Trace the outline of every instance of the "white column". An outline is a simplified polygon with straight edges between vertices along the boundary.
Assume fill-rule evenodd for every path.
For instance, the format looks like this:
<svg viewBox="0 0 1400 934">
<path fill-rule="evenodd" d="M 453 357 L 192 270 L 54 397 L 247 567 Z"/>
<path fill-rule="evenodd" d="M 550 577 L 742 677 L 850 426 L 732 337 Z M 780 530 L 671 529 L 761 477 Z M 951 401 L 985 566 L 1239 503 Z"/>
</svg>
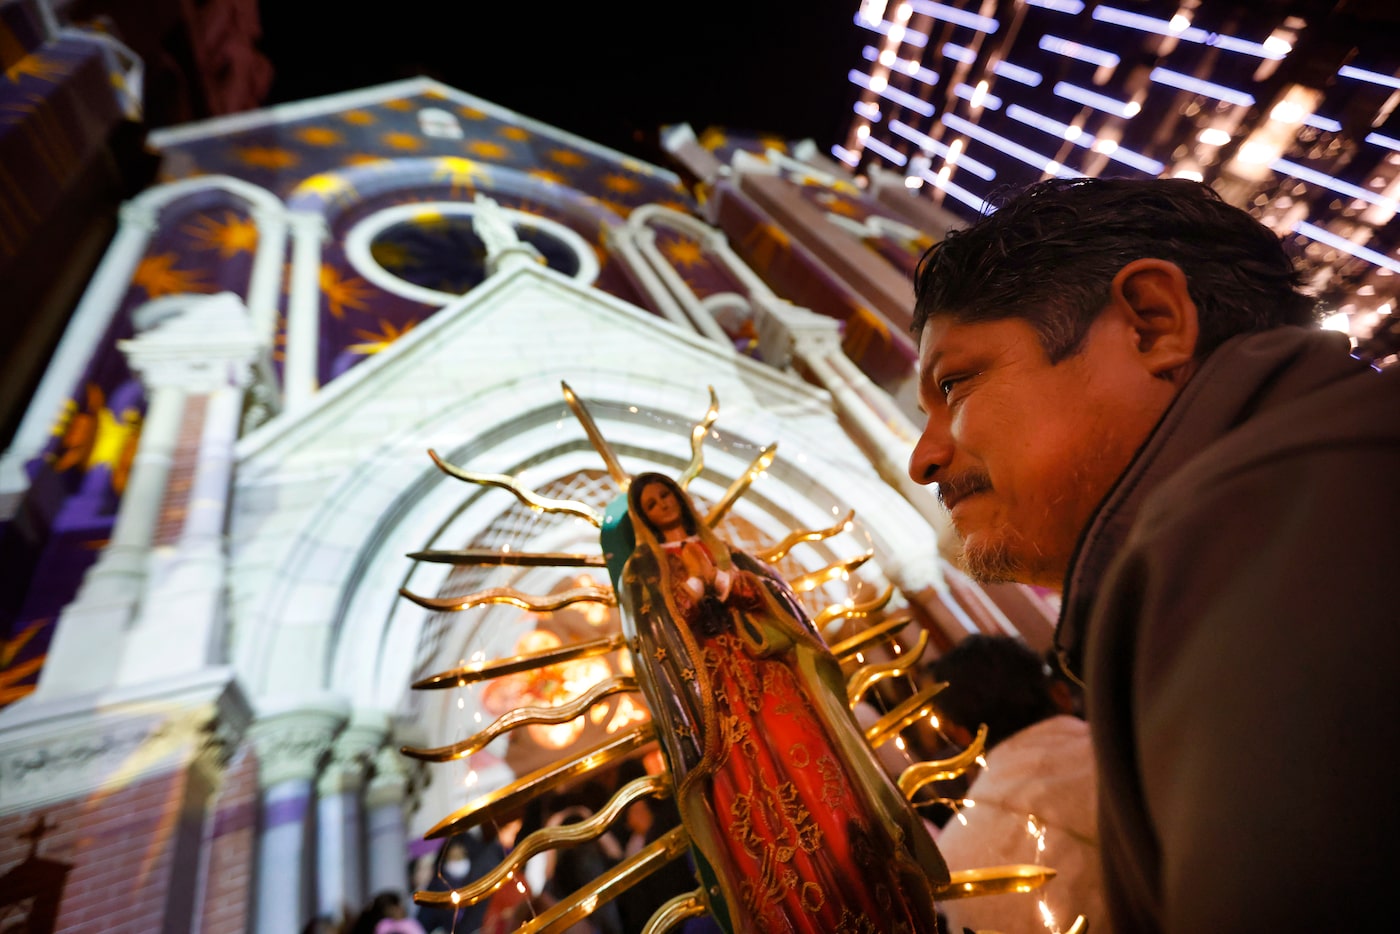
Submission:
<svg viewBox="0 0 1400 934">
<path fill-rule="evenodd" d="M 295 411 L 305 406 L 318 389 L 318 376 L 321 246 L 328 233 L 324 218 L 319 214 L 303 212 L 288 212 L 292 235 L 292 262 L 287 323 L 286 355 L 283 374 L 284 396 L 284 411 Z"/>
<path fill-rule="evenodd" d="M 0 458 L 0 521 L 12 516 L 29 484 L 23 464 L 38 455 L 49 439 L 51 428 L 65 401 L 75 389 L 91 357 L 104 336 L 130 284 L 131 278 L 157 226 L 156 210 L 140 202 L 126 202 L 119 211 L 119 229 L 96 270 L 70 320 L 9 447 Z"/>
<path fill-rule="evenodd" d="M 315 911 L 311 893 L 313 844 L 309 832 L 314 816 L 314 788 L 316 775 L 344 719 L 344 710 L 331 703 L 271 715 L 254 723 L 249 732 L 258 758 L 261 800 L 260 831 L 257 855 L 253 934 L 297 934 Z"/>
<path fill-rule="evenodd" d="M 366 775 L 372 764 L 375 752 L 384 740 L 388 717 L 358 715 L 337 739 L 318 782 L 317 839 L 317 899 L 319 912 L 339 918 L 358 909 L 371 893 L 366 891 L 366 830 L 362 800 Z"/>
<path fill-rule="evenodd" d="M 640 251 L 635 242 L 640 227 L 635 228 L 630 224 L 615 229 L 610 237 L 612 245 L 652 302 L 666 319 L 683 328 L 692 329 L 693 325 L 680 305 Z"/>
<path fill-rule="evenodd" d="M 288 227 L 287 212 L 280 208 L 272 209 L 254 205 L 251 214 L 257 227 L 259 239 L 249 280 L 247 304 L 254 333 L 270 347 L 275 337 L 281 287 L 284 271 Z"/>
<path fill-rule="evenodd" d="M 365 796 L 365 806 L 367 813 L 368 893 L 392 890 L 407 893 L 410 885 L 408 873 L 408 833 L 405 810 L 410 788 L 411 763 L 394 744 L 379 748 L 374 761 L 374 774 Z"/>
<path fill-rule="evenodd" d="M 691 325 L 697 332 L 732 351 L 734 343 L 715 320 L 711 312 L 700 303 L 671 263 L 664 258 L 655 244 L 655 232 L 648 227 L 635 230 L 634 236 L 638 251 L 652 266 L 656 273 L 672 294 L 676 295 L 687 315 Z"/>
<path fill-rule="evenodd" d="M 184 310 L 160 323 L 127 348 L 133 366 L 149 381 L 173 382 L 182 387 L 186 397 L 205 399 L 199 446 L 183 524 L 176 544 L 148 557 L 145 589 L 120 661 L 118 682 L 134 684 L 200 669 L 221 660 L 224 636 L 226 558 L 224 532 L 243 397 L 261 346 L 252 331 L 247 312 L 236 296 L 227 294 L 191 300 Z"/>
</svg>

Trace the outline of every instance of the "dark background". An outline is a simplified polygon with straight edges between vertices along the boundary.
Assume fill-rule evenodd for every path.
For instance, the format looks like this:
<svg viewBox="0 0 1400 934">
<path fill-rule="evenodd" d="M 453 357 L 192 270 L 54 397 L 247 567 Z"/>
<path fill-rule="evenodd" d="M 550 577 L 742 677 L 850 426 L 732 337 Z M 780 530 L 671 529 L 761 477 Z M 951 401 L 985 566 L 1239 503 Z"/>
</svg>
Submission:
<svg viewBox="0 0 1400 934">
<path fill-rule="evenodd" d="M 363 6 L 306 3 L 301 0 L 260 0 L 263 35 L 260 45 L 276 69 L 267 104 L 295 101 L 420 75 L 432 77 L 465 92 L 648 161 L 658 161 L 656 135 L 661 126 L 685 121 L 699 134 L 710 126 L 774 134 L 789 139 L 812 138 L 823 153 L 844 140 L 857 90 L 845 77 L 860 61 L 860 49 L 875 36 L 854 25 L 859 0 L 812 0 L 796 3 L 765 0 L 704 2 L 689 4 L 622 2 L 539 3 L 471 0 L 438 3 L 402 0 Z"/>
</svg>

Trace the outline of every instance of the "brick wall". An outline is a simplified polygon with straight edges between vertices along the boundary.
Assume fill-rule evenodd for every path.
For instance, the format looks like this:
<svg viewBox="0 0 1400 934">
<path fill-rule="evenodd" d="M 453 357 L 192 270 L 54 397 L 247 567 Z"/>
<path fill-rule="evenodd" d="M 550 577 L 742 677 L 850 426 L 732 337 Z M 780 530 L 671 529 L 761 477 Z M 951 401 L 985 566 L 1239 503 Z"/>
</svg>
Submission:
<svg viewBox="0 0 1400 934">
<path fill-rule="evenodd" d="M 204 842 L 207 863 L 204 900 L 202 908 L 202 934 L 240 934 L 248 930 L 251 918 L 258 820 L 258 790 L 256 758 L 250 746 L 244 745 L 229 764 L 213 807 Z"/>
<path fill-rule="evenodd" d="M 154 541 L 155 545 L 172 545 L 179 537 L 184 525 L 200 448 L 208 399 L 203 394 L 186 398 L 177 440 L 174 448 Z"/>
<path fill-rule="evenodd" d="M 7 871 L 29 857 L 31 842 L 23 836 L 41 815 L 49 828 L 38 842 L 38 857 L 71 865 L 59 907 L 56 930 L 146 934 L 153 932 L 184 932 L 190 929 L 194 874 L 188 868 L 197 864 L 199 835 L 208 790 L 196 774 L 184 771 L 138 780 L 126 786 L 32 812 L 0 816 L 0 872 Z"/>
</svg>

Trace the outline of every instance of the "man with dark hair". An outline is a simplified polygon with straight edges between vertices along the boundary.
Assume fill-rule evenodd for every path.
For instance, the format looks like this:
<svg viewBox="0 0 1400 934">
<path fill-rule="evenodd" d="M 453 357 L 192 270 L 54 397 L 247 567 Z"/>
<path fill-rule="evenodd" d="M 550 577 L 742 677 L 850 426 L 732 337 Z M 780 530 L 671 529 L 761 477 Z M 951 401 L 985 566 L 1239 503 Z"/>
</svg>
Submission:
<svg viewBox="0 0 1400 934">
<path fill-rule="evenodd" d="M 1393 769 L 1381 766 L 1400 739 L 1400 692 L 1394 672 L 1400 637 L 1390 577 L 1400 565 L 1400 370 L 1380 373 L 1353 357 L 1343 335 L 1318 330 L 1293 266 L 1274 234 L 1203 185 L 1183 180 L 1059 179 L 1035 184 L 927 252 L 917 274 L 914 330 L 920 339 L 919 398 L 928 420 L 909 464 L 915 481 L 935 484 L 963 543 L 963 564 L 981 580 L 1014 580 L 1061 590 L 1060 650 L 1069 670 L 1082 674 L 1099 770 L 1101 844 L 1114 927 L 1134 931 L 1366 930 L 1386 910 L 1400 824 Z"/>
<path fill-rule="evenodd" d="M 1018 893 L 950 901 L 942 906 L 949 931 L 1028 931 L 1070 927 L 1077 914 L 1085 917 L 1091 934 L 1109 933 L 1104 905 L 1096 824 L 1093 752 L 1087 724 L 1081 718 L 1061 713 L 1053 693 L 1050 673 L 1041 656 L 1016 637 L 978 633 L 966 637 L 928 666 L 931 674 L 947 686 L 935 698 L 944 733 L 961 746 L 970 744 L 980 725 L 986 725 L 985 769 L 974 777 L 957 816 L 947 822 L 937 842 L 951 870 L 1019 863 L 1046 865 L 1058 873 L 1044 888 L 1032 894 Z"/>
</svg>

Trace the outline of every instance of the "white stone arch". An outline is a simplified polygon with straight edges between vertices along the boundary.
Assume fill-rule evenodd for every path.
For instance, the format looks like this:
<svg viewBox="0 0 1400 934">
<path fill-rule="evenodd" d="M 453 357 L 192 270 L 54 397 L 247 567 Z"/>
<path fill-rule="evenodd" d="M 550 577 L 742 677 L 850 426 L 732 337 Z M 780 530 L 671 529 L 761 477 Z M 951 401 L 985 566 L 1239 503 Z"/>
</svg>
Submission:
<svg viewBox="0 0 1400 934">
<path fill-rule="evenodd" d="M 136 269 L 149 244 L 160 227 L 162 213 L 181 200 L 209 191 L 223 191 L 245 201 L 258 227 L 259 239 L 251 271 L 246 302 L 257 335 L 270 344 L 277 315 L 277 300 L 286 241 L 286 218 L 283 203 L 271 191 L 230 176 L 207 175 L 151 187 L 121 206 L 118 230 L 87 286 L 26 409 L 26 413 L 0 463 L 0 496 L 22 493 L 29 486 L 24 464 L 39 454 L 47 440 L 52 421 L 74 389 L 126 296 Z"/>
<path fill-rule="evenodd" d="M 351 695 L 357 704 L 388 710 L 401 708 L 425 611 L 404 604 L 396 589 L 412 580 L 414 591 L 431 594 L 446 575 L 447 565 L 414 565 L 403 556 L 428 544 L 448 513 L 469 495 L 462 483 L 440 474 L 425 454 L 430 446 L 446 457 L 465 458 L 470 470 L 510 474 L 531 463 L 521 476 L 527 486 L 543 483 L 586 462 L 601 467 L 601 461 L 586 446 L 581 428 L 567 423 L 562 434 L 549 423 L 567 418 L 557 374 L 538 374 L 507 385 L 495 385 L 458 399 L 403 430 L 325 491 L 302 525 L 283 561 L 285 570 L 265 598 L 236 631 L 234 659 L 255 697 L 271 699 L 323 688 Z M 776 540 L 794 522 L 813 528 L 832 524 L 834 509 L 848 502 L 872 529 L 884 524 L 928 531 L 911 507 L 883 484 L 845 439 L 817 393 L 803 392 L 775 411 L 753 404 L 742 381 L 731 378 L 716 387 L 722 406 L 716 432 L 742 440 L 730 454 L 717 445 L 706 448 L 706 465 L 729 479 L 739 474 L 762 445 L 781 437 L 775 467 L 734 510 Z M 630 473 L 654 468 L 674 473 L 689 460 L 689 426 L 703 414 L 709 399 L 703 387 L 617 372 L 590 372 L 572 382 Z M 641 395 L 652 401 L 631 423 L 618 418 Z M 723 488 L 702 477 L 692 489 L 715 500 Z M 497 507 L 515 501 L 506 492 L 493 490 Z M 489 509 L 476 520 L 480 528 L 496 514 Z M 483 419 L 479 413 L 510 413 Z M 847 449 L 833 458 L 834 445 Z"/>
</svg>

